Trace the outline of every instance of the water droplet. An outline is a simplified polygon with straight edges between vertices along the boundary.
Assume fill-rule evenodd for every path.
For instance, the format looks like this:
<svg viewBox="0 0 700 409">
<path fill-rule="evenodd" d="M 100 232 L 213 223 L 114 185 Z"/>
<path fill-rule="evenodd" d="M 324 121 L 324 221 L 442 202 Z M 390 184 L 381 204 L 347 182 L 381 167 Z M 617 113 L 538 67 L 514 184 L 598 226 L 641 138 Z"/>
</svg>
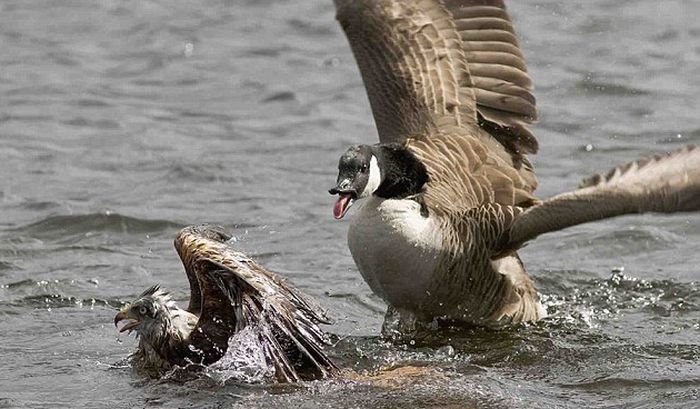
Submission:
<svg viewBox="0 0 700 409">
<path fill-rule="evenodd" d="M 587 144 L 585 147 L 586 152 L 591 152 L 594 148 L 595 147 L 591 144 Z"/>
<path fill-rule="evenodd" d="M 450 345 L 446 345 L 442 347 L 440 347 L 437 351 L 438 353 L 444 355 L 448 357 L 453 357 L 455 354 L 455 348 Z"/>
<path fill-rule="evenodd" d="M 337 57 L 332 57 L 326 59 L 322 61 L 321 65 L 323 66 L 332 67 L 334 68 L 340 66 L 341 60 Z"/>
<path fill-rule="evenodd" d="M 183 53 L 186 58 L 188 58 L 192 56 L 194 49 L 194 45 L 193 43 L 188 41 L 189 42 L 185 42 L 184 46 L 184 50 Z"/>
</svg>

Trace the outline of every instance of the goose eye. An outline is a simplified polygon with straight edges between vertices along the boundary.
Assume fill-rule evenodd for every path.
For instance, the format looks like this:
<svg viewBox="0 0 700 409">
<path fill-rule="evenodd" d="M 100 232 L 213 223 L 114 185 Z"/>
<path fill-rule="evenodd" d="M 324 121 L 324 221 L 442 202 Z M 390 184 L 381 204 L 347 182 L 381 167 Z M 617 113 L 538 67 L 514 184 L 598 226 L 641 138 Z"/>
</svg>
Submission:
<svg viewBox="0 0 700 409">
<path fill-rule="evenodd" d="M 139 314 L 142 315 L 146 315 L 148 311 L 146 307 L 145 306 L 141 306 L 139 309 Z"/>
<path fill-rule="evenodd" d="M 369 167 L 365 164 L 366 165 L 362 165 L 361 169 L 361 173 L 362 171 L 363 173 L 367 172 L 368 168 Z"/>
</svg>

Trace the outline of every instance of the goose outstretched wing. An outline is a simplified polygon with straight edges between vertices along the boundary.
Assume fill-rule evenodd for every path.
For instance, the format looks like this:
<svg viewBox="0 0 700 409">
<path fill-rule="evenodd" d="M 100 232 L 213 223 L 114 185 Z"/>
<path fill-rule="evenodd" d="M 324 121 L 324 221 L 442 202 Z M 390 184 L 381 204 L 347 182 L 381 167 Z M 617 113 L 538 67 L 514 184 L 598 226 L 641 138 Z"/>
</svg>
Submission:
<svg viewBox="0 0 700 409">
<path fill-rule="evenodd" d="M 367 91 L 381 142 L 401 142 L 411 137 L 424 137 L 446 129 L 453 133 L 455 126 L 473 134 L 479 128 L 486 130 L 513 154 L 536 153 L 538 142 L 526 126 L 537 119 L 535 99 L 531 92 L 532 84 L 509 17 L 502 0 L 426 0 L 412 1 L 390 0 L 336 0 L 337 18 L 346 34 L 360 69 Z"/>
<path fill-rule="evenodd" d="M 700 149 L 692 146 L 688 146 L 674 152 L 638 160 L 614 168 L 605 174 L 598 174 L 584 180 L 579 189 L 558 195 L 528 209 L 511 210 L 507 213 L 511 214 L 500 251 L 517 248 L 525 242 L 545 233 L 584 223 L 622 215 L 649 212 L 666 213 L 700 211 Z"/>
</svg>

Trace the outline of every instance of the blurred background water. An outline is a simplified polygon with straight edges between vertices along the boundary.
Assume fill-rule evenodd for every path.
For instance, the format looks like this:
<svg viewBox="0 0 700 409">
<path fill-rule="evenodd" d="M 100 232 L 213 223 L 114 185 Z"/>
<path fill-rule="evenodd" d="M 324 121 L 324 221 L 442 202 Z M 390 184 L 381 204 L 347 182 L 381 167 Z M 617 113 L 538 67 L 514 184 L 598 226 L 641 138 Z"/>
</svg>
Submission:
<svg viewBox="0 0 700 409">
<path fill-rule="evenodd" d="M 520 252 L 546 303 L 551 317 L 534 325 L 500 331 L 475 330 L 451 336 L 430 347 L 392 347 L 377 338 L 385 308 L 359 277 L 344 241 L 348 222 L 332 220 L 332 199 L 326 191 L 334 181 L 338 156 L 351 144 L 377 140 L 362 82 L 348 46 L 335 20 L 332 1 L 206 0 L 197 2 L 176 0 L 6 0 L 0 3 L 0 350 L 0 407 L 411 407 L 609 407 L 700 407 L 700 215 L 625 217 L 544 236 Z M 508 2 L 535 84 L 542 119 L 536 128 L 542 151 L 533 159 L 541 181 L 541 198 L 574 187 L 582 177 L 634 158 L 700 142 L 700 3 L 692 0 L 590 0 L 585 2 L 535 1 Z M 335 380 L 290 387 L 254 385 L 205 377 L 182 383 L 149 381 L 116 364 L 135 348 L 134 338 L 119 336 L 111 324 L 115 308 L 157 282 L 185 301 L 190 290 L 171 242 L 179 227 L 200 222 L 222 223 L 237 236 L 237 245 L 320 301 L 338 322 L 327 329 L 342 338 L 330 351 L 341 365 L 361 372 L 408 365 L 431 368 L 421 375 L 381 383 Z"/>
</svg>

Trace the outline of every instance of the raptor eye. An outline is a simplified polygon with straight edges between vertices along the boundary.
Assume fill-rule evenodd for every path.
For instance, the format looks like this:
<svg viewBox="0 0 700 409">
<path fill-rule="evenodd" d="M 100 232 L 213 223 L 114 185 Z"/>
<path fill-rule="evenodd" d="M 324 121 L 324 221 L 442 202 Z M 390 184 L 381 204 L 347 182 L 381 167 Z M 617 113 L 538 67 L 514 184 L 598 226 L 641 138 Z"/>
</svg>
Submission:
<svg viewBox="0 0 700 409">
<path fill-rule="evenodd" d="M 148 311 L 148 310 L 145 306 L 141 306 L 139 309 L 139 314 L 142 315 L 146 315 Z"/>
</svg>

